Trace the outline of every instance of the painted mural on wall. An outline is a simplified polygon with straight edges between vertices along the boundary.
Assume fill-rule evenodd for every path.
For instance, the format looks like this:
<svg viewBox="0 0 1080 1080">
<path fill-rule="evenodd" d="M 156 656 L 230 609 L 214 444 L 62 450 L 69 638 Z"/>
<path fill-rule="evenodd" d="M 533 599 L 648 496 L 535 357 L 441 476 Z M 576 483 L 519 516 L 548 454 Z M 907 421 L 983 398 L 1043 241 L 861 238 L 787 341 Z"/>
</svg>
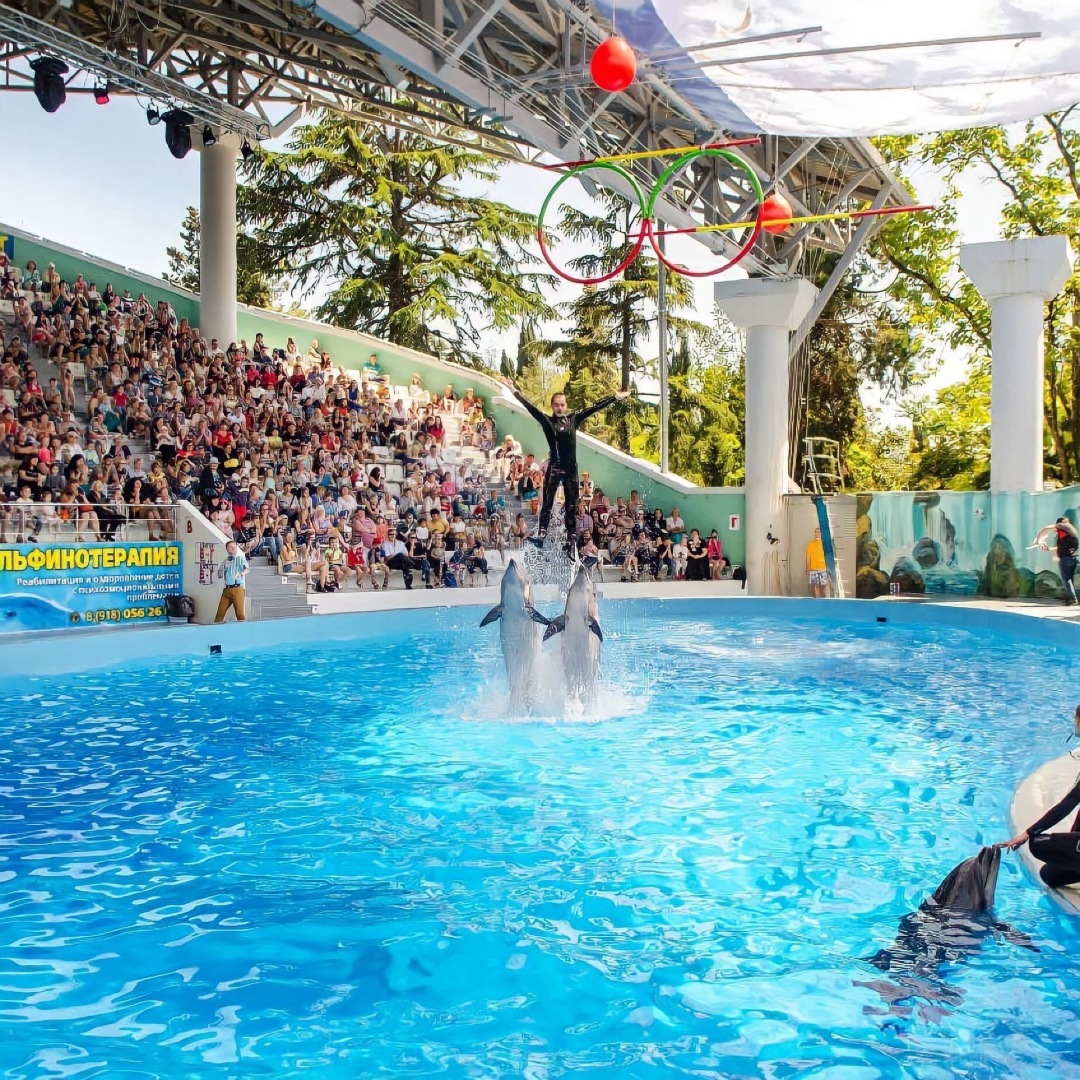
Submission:
<svg viewBox="0 0 1080 1080">
<path fill-rule="evenodd" d="M 901 593 L 969 596 L 1065 598 L 1055 554 L 1034 547 L 1039 530 L 1063 515 L 1080 528 L 1080 485 L 1055 491 L 1017 494 L 992 494 L 988 492 L 899 492 L 860 494 L 857 498 L 857 561 L 856 594 L 860 599 L 888 595 L 895 584 Z"/>
</svg>

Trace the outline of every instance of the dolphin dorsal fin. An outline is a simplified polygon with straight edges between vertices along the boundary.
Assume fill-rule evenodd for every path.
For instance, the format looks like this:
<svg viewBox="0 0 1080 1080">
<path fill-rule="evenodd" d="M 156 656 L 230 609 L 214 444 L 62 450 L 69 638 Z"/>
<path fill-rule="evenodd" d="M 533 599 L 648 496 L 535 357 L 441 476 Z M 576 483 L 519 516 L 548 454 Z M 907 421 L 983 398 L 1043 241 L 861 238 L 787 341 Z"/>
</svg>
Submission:
<svg viewBox="0 0 1080 1080">
<path fill-rule="evenodd" d="M 590 630 L 596 635 L 600 642 L 603 642 L 603 634 L 600 626 L 598 622 L 594 617 L 590 616 L 588 622 Z"/>
<path fill-rule="evenodd" d="M 565 614 L 561 614 L 549 622 L 543 638 L 544 641 L 557 634 L 563 632 L 566 628 L 566 618 Z"/>
<path fill-rule="evenodd" d="M 486 614 L 480 624 L 481 628 L 493 622 L 497 621 L 504 615 L 504 607 L 501 603 Z"/>
</svg>

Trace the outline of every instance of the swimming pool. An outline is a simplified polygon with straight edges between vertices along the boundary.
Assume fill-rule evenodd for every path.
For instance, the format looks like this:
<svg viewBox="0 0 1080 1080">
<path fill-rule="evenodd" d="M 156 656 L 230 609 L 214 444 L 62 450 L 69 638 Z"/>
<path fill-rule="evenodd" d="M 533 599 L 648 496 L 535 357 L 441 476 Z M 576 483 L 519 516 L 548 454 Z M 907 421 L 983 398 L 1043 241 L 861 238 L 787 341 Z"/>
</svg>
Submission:
<svg viewBox="0 0 1080 1080">
<path fill-rule="evenodd" d="M 603 608 L 605 689 L 596 715 L 549 722 L 508 721 L 497 678 L 498 634 L 476 629 L 481 609 L 445 611 L 385 618 L 377 635 L 233 653 L 229 643 L 270 634 L 266 627 L 218 630 L 225 653 L 0 680 L 0 1070 L 18 1076 L 286 1076 L 310 1067 L 320 1076 L 556 1077 L 584 1068 L 614 1076 L 1068 1075 L 1080 1073 L 1080 1031 L 1073 1002 L 1080 983 L 1077 928 L 1006 855 L 998 888 L 997 915 L 1032 936 L 1039 954 L 992 942 L 943 975 L 962 1000 L 925 1016 L 889 1014 L 876 991 L 855 985 L 881 976 L 861 959 L 892 942 L 898 924 L 959 860 L 1008 833 L 1007 807 L 1016 782 L 1064 745 L 1072 651 L 956 626 L 792 619 L 789 606 L 635 602 Z M 148 651 L 154 633 L 114 638 Z"/>
</svg>

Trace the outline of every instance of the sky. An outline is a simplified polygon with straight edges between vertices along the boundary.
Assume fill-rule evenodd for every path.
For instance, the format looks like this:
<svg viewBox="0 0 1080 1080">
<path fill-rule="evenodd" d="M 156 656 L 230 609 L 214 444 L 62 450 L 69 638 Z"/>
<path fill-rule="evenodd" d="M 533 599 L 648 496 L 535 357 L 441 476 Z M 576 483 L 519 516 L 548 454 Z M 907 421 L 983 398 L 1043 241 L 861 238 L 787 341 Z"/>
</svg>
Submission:
<svg viewBox="0 0 1080 1080">
<path fill-rule="evenodd" d="M 0 125 L 9 154 L 7 167 L 0 171 L 0 218 L 4 223 L 141 272 L 160 276 L 167 267 L 166 247 L 177 244 L 186 207 L 199 205 L 199 154 L 194 150 L 183 160 L 173 159 L 165 144 L 163 125 L 149 127 L 142 104 L 130 97 L 114 96 L 107 106 L 97 106 L 91 94 L 69 94 L 66 104 L 52 115 L 43 112 L 32 93 L 9 92 L 0 95 Z M 964 242 L 998 240 L 1001 199 L 985 177 L 974 175 L 963 178 L 958 225 Z M 491 196 L 520 209 L 537 213 L 552 176 L 529 166 L 510 165 L 490 191 Z M 712 319 L 712 278 L 695 281 L 695 311 L 690 314 L 706 324 Z M 963 377 L 964 357 L 945 354 L 943 367 L 927 386 L 930 390 Z M 705 265 L 701 246 L 678 236 L 671 241 L 671 254 L 692 266 Z M 914 177 L 919 200 L 932 203 L 942 186 L 928 169 Z M 513 352 L 516 334 L 489 338 L 490 345 Z M 574 287 L 567 286 L 558 299 L 571 298 Z M 656 342 L 642 351 L 655 356 Z"/>
</svg>

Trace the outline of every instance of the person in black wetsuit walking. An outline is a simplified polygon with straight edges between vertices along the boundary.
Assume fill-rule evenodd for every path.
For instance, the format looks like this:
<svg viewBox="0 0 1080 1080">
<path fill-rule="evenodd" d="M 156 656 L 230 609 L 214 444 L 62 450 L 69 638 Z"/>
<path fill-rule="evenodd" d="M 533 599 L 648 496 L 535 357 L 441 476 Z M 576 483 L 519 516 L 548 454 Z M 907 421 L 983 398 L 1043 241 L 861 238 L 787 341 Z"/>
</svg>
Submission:
<svg viewBox="0 0 1080 1080">
<path fill-rule="evenodd" d="M 590 406 L 576 412 L 569 412 L 565 395 L 561 393 L 553 394 L 551 400 L 552 415 L 545 414 L 520 393 L 510 379 L 505 378 L 506 384 L 543 430 L 549 444 L 549 459 L 544 481 L 538 531 L 536 540 L 542 543 L 546 536 L 559 484 L 563 485 L 568 544 L 573 542 L 573 523 L 577 508 L 579 480 L 576 453 L 576 440 L 579 427 L 586 419 L 608 407 L 616 401 L 627 398 L 630 392 L 624 389 L 601 399 Z"/>
<path fill-rule="evenodd" d="M 1044 883 L 1053 888 L 1080 883 L 1080 813 L 1068 832 L 1050 833 L 1046 831 L 1080 806 L 1080 775 L 1077 781 L 1066 795 L 1023 833 L 999 845 L 1014 851 L 1027 842 L 1032 856 L 1043 864 L 1040 869 L 1040 876 Z M 1078 706 L 1074 718 L 1074 736 L 1080 737 L 1080 706 Z"/>
</svg>

